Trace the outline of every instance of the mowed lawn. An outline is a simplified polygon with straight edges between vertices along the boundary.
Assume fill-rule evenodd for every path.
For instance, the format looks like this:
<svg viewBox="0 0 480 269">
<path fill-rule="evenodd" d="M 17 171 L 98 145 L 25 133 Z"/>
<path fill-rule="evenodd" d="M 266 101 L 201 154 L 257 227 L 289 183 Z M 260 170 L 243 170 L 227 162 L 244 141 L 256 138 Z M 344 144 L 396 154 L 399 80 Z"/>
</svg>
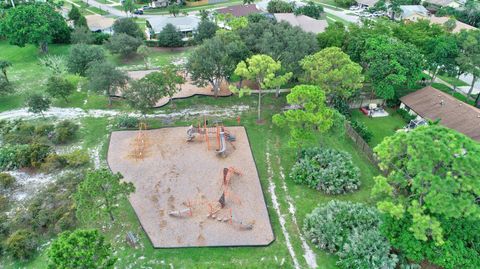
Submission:
<svg viewBox="0 0 480 269">
<path fill-rule="evenodd" d="M 390 115 L 386 117 L 372 118 L 365 116 L 360 110 L 356 109 L 351 111 L 352 115 L 352 119 L 356 120 L 363 123 L 368 129 L 368 130 L 372 132 L 373 136 L 371 140 L 368 144 L 373 147 L 380 143 L 385 137 L 393 135 L 397 130 L 403 128 L 407 123 L 395 110 L 391 109 L 386 110 Z"/>
<path fill-rule="evenodd" d="M 360 168 L 362 185 L 359 191 L 346 195 L 326 195 L 302 185 L 295 184 L 288 176 L 290 170 L 296 159 L 296 150 L 288 147 L 288 129 L 275 127 L 271 122 L 271 116 L 280 111 L 285 104 L 285 94 L 278 98 L 269 95 L 264 98 L 262 115 L 266 122 L 262 125 L 256 124 L 256 95 L 239 98 L 235 96 L 226 98 L 196 97 L 175 101 L 175 106 L 169 105 L 161 109 L 167 112 L 174 112 L 186 108 L 198 109 L 207 106 L 214 106 L 228 108 L 234 105 L 247 105 L 252 108 L 241 115 L 241 124 L 246 127 L 259 174 L 276 240 L 270 245 L 266 247 L 193 248 L 179 249 L 154 249 L 144 233 L 132 208 L 127 200 L 122 200 L 116 223 L 111 223 L 105 218 L 96 222 L 82 223 L 79 227 L 100 229 L 107 237 L 114 247 L 116 256 L 118 257 L 117 268 L 259 268 L 294 268 L 279 221 L 279 216 L 272 204 L 272 194 L 269 190 L 269 178 L 276 185 L 275 192 L 280 208 L 280 214 L 285 218 L 287 231 L 291 244 L 301 268 L 307 268 L 300 238 L 304 217 L 318 205 L 326 203 L 332 199 L 347 200 L 367 203 L 373 206 L 374 202 L 370 197 L 370 191 L 373 184 L 373 177 L 379 173 L 359 152 L 349 138 L 333 133 L 319 134 L 316 146 L 336 148 L 350 153 L 356 165 Z M 82 120 L 81 142 L 86 150 L 101 147 L 102 159 L 106 159 L 108 135 L 112 129 L 114 119 L 100 118 L 88 118 Z M 310 245 L 317 256 L 318 269 L 336 269 L 336 257 Z M 43 253 L 27 263 L 7 263 L 5 268 L 46 268 L 46 257 Z M 132 231 L 140 237 L 140 245 L 135 249 L 128 246 L 125 241 L 127 231 Z M 296 225 L 289 210 L 287 199 L 291 199 L 296 207 Z M 166 126 L 160 119 L 149 119 L 149 125 L 153 128 Z M 222 119 L 226 125 L 236 125 L 236 114 Z M 170 124 L 169 126 L 190 125 L 194 120 L 182 120 Z M 122 103 L 115 106 L 123 107 Z"/>
</svg>

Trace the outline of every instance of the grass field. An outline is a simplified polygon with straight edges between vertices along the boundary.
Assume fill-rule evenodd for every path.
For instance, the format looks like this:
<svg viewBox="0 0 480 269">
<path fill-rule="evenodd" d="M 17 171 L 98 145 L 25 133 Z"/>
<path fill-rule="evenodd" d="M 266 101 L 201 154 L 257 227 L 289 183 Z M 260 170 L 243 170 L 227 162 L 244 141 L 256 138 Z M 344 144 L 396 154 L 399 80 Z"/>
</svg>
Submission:
<svg viewBox="0 0 480 269">
<path fill-rule="evenodd" d="M 213 248 L 162 249 L 153 249 L 141 228 L 136 216 L 127 200 L 122 201 L 116 223 L 109 223 L 106 218 L 99 221 L 79 224 L 81 228 L 96 228 L 105 234 L 115 249 L 115 254 L 118 259 L 117 268 L 240 268 L 293 268 L 293 262 L 288 250 L 286 240 L 280 224 L 278 212 L 273 208 L 272 193 L 268 191 L 270 178 L 275 185 L 275 195 L 278 199 L 281 216 L 285 218 L 285 228 L 289 236 L 293 250 L 302 269 L 308 266 L 303 257 L 304 252 L 300 238 L 304 217 L 318 205 L 334 199 L 357 201 L 372 204 L 370 190 L 373 184 L 373 178 L 379 171 L 358 151 L 352 141 L 345 137 L 330 133 L 319 135 L 315 144 L 322 147 L 330 147 L 349 152 L 355 163 L 360 168 L 362 185 L 359 191 L 351 194 L 338 196 L 326 195 L 301 185 L 294 184 L 287 176 L 296 159 L 296 151 L 288 147 L 288 130 L 276 127 L 271 122 L 272 115 L 279 112 L 285 104 L 285 94 L 278 98 L 268 94 L 263 100 L 263 118 L 267 121 L 262 126 L 255 123 L 256 115 L 257 97 L 253 95 L 240 98 L 236 96 L 216 99 L 211 97 L 194 97 L 177 101 L 160 109 L 166 113 L 174 113 L 186 108 L 200 110 L 212 107 L 229 109 L 234 105 L 246 105 L 251 108 L 241 115 L 241 120 L 247 131 L 260 178 L 276 240 L 269 247 Z M 47 69 L 39 64 L 38 58 L 42 56 L 36 47 L 31 45 L 21 48 L 0 41 L 0 49 L 3 58 L 12 62 L 13 66 L 8 69 L 8 75 L 17 91 L 11 95 L 0 98 L 0 112 L 22 107 L 26 96 L 32 92 L 43 92 L 49 75 Z M 81 128 L 77 143 L 85 150 L 99 150 L 101 160 L 106 160 L 108 135 L 113 130 L 114 118 L 80 118 Z M 76 107 L 86 109 L 108 109 L 106 97 L 87 90 L 85 86 L 86 79 L 70 74 L 68 78 L 79 86 L 79 90 L 69 97 L 69 102 L 55 100 L 54 105 L 61 107 Z M 46 258 L 44 252 L 27 262 L 13 262 L 9 259 L 0 260 L 0 268 L 46 268 Z M 178 52 L 168 52 L 156 50 L 151 55 L 151 62 L 158 66 L 166 63 L 177 57 L 187 55 L 190 51 Z M 134 58 L 127 61 L 108 54 L 108 59 L 123 69 L 133 70 L 143 68 L 143 58 Z M 311 246 L 315 252 L 320 269 L 337 269 L 335 257 Z M 180 119 L 168 125 L 159 119 L 148 119 L 148 125 L 152 128 L 167 126 L 187 126 L 195 121 Z M 128 247 L 124 239 L 127 231 L 132 231 L 139 235 L 140 247 L 136 249 Z M 50 45 L 49 52 L 58 55 L 68 55 L 69 45 Z M 127 112 L 131 111 L 123 100 L 117 100 L 111 109 Z M 221 120 L 227 125 L 235 125 L 237 114 Z M 296 207 L 295 223 L 287 202 L 290 198 Z"/>
<path fill-rule="evenodd" d="M 393 135 L 398 129 L 403 128 L 406 124 L 405 120 L 393 109 L 387 109 L 389 116 L 385 117 L 375 118 L 371 118 L 366 116 L 358 110 L 352 110 L 352 118 L 358 121 L 363 123 L 368 129 L 368 130 L 372 132 L 373 136 L 371 140 L 368 144 L 373 147 L 380 143 L 385 137 Z"/>
<path fill-rule="evenodd" d="M 444 81 L 454 86 L 460 87 L 463 86 L 468 86 L 469 84 L 461 80 L 454 77 L 451 77 L 443 75 L 438 75 L 439 78 Z"/>
<path fill-rule="evenodd" d="M 354 144 L 347 138 L 329 134 L 318 136 L 318 146 L 331 147 L 351 153 L 354 161 L 361 170 L 362 187 L 359 191 L 348 195 L 334 196 L 326 195 L 301 185 L 294 184 L 288 177 L 288 172 L 296 158 L 295 151 L 287 146 L 288 139 L 287 130 L 275 127 L 270 120 L 272 115 L 278 112 L 285 103 L 285 97 L 275 98 L 271 95 L 265 98 L 263 117 L 267 120 L 264 125 L 256 125 L 255 118 L 256 97 L 252 96 L 241 99 L 233 97 L 215 99 L 210 97 L 196 97 L 175 101 L 175 107 L 168 105 L 163 110 L 173 112 L 186 108 L 199 108 L 212 105 L 228 108 L 235 104 L 248 105 L 253 108 L 241 116 L 242 124 L 246 127 L 259 173 L 276 239 L 269 247 L 161 249 L 153 249 L 141 228 L 132 208 L 126 200 L 122 202 L 122 209 L 119 214 L 117 222 L 112 225 L 105 219 L 95 223 L 83 223 L 81 227 L 101 228 L 114 246 L 119 259 L 117 268 L 138 268 L 157 265 L 168 267 L 170 263 L 176 268 L 237 268 L 241 266 L 247 268 L 292 268 L 292 260 L 289 255 L 276 211 L 272 207 L 272 195 L 268 191 L 268 178 L 271 177 L 276 186 L 275 192 L 280 204 L 280 210 L 286 221 L 286 227 L 296 255 L 302 268 L 306 268 L 306 262 L 302 257 L 303 253 L 299 233 L 304 217 L 316 206 L 334 199 L 347 200 L 372 203 L 369 192 L 373 183 L 372 177 L 377 174 L 376 170 L 356 149 Z M 81 137 L 82 145 L 86 150 L 101 146 L 102 160 L 106 155 L 106 146 L 112 120 L 105 118 L 87 118 L 81 120 L 82 128 Z M 323 269 L 337 268 L 335 264 L 337 258 L 314 248 L 319 266 Z M 27 263 L 8 263 L 6 268 L 45 268 L 45 256 L 41 255 Z M 124 238 L 127 231 L 133 231 L 140 236 L 142 248 L 132 249 L 125 244 Z M 298 227 L 294 224 L 286 202 L 288 196 L 292 198 L 297 210 L 296 216 Z M 150 119 L 148 124 L 153 127 L 165 126 L 160 120 Z M 223 119 L 225 124 L 236 124 L 235 116 Z M 189 125 L 192 121 L 177 121 L 172 125 Z M 284 181 L 286 185 L 286 191 L 281 187 Z M 272 173 L 268 173 L 268 166 L 272 167 Z M 286 181 L 282 177 L 282 173 L 287 175 Z"/>
</svg>

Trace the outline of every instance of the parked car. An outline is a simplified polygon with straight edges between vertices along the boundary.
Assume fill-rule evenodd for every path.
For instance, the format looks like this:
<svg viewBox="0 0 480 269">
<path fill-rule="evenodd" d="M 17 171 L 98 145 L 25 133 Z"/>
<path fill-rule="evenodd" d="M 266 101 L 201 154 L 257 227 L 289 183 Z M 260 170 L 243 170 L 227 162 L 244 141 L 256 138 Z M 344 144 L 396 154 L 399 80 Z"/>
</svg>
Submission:
<svg viewBox="0 0 480 269">
<path fill-rule="evenodd" d="M 144 10 L 152 9 L 153 8 L 147 5 L 145 5 L 141 8 Z"/>
<path fill-rule="evenodd" d="M 359 8 L 361 7 L 355 5 L 353 6 L 352 6 L 348 9 L 352 11 L 353 11 L 361 9 Z"/>
<path fill-rule="evenodd" d="M 143 10 L 141 9 L 137 9 L 132 13 L 138 15 L 143 15 Z"/>
</svg>

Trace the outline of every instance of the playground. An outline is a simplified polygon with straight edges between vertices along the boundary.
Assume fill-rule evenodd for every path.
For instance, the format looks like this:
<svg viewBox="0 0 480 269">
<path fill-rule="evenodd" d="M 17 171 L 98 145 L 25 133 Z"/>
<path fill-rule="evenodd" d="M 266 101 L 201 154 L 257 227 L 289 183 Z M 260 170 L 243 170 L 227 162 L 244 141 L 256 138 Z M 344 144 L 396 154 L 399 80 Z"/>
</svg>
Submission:
<svg viewBox="0 0 480 269">
<path fill-rule="evenodd" d="M 142 226 L 155 248 L 199 247 L 204 246 L 261 246 L 270 244 L 274 237 L 257 171 L 246 132 L 243 127 L 225 127 L 217 124 L 208 126 L 206 121 L 195 126 L 167 128 L 147 130 L 141 126 L 138 131 L 118 131 L 111 134 L 108 155 L 108 164 L 113 172 L 119 172 L 124 176 L 124 180 L 132 182 L 137 189 L 129 199 Z"/>
</svg>

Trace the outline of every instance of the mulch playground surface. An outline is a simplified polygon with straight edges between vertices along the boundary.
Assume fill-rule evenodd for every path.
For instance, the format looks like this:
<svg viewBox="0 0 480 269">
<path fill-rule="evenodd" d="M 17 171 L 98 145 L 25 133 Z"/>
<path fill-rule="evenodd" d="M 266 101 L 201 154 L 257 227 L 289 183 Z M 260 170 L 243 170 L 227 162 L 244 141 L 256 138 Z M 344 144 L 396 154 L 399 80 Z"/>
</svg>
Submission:
<svg viewBox="0 0 480 269">
<path fill-rule="evenodd" d="M 217 141 L 216 136 L 210 136 L 210 150 L 207 150 L 207 144 L 203 136 L 199 135 L 191 142 L 187 142 L 187 127 L 175 127 L 143 131 L 144 148 L 142 158 L 138 158 L 138 143 L 139 131 L 118 131 L 111 134 L 108 155 L 108 164 L 113 172 L 120 172 L 125 180 L 134 183 L 136 190 L 129 199 L 144 229 L 155 248 L 195 247 L 202 246 L 258 246 L 271 244 L 274 237 L 258 175 L 246 132 L 243 127 L 225 127 L 237 140 L 227 144 L 226 158 L 216 155 Z M 223 169 L 232 167 L 241 173 L 232 176 L 225 202 L 225 207 L 209 217 L 212 206 L 218 206 L 218 201 L 223 192 Z M 180 217 L 168 215 L 173 211 L 189 213 Z M 243 229 L 251 224 L 252 229 Z"/>
</svg>

